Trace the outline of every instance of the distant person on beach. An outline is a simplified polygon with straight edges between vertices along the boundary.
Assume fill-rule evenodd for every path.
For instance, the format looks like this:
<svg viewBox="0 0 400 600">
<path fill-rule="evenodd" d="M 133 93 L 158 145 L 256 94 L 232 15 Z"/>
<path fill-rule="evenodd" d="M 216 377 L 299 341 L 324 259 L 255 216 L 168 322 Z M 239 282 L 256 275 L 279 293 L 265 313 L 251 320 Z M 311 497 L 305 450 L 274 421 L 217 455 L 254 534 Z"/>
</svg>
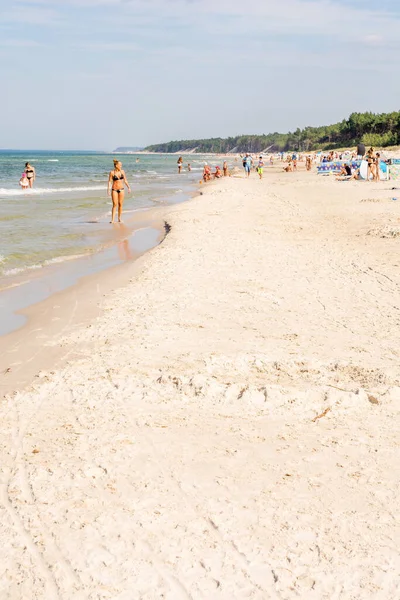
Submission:
<svg viewBox="0 0 400 600">
<path fill-rule="evenodd" d="M 21 185 L 22 190 L 27 190 L 29 187 L 29 182 L 26 173 L 24 173 L 26 172 L 22 173 L 20 181 L 19 182 L 20 187 Z"/>
<path fill-rule="evenodd" d="M 224 177 L 228 176 L 228 166 L 227 161 L 224 161 L 223 166 L 223 173 Z"/>
<path fill-rule="evenodd" d="M 204 182 L 210 181 L 211 177 L 211 170 L 209 166 L 209 165 L 206 164 L 204 167 L 203 172 L 203 178 Z"/>
<path fill-rule="evenodd" d="M 243 163 L 244 164 L 245 172 L 247 175 L 247 177 L 250 177 L 251 169 L 253 164 L 253 160 L 249 153 L 246 153 L 246 156 Z"/>
<path fill-rule="evenodd" d="M 124 171 L 122 169 L 122 163 L 118 160 L 114 158 L 114 170 L 110 171 L 108 182 L 108 195 L 111 195 L 112 203 L 112 214 L 110 223 L 115 223 L 115 214 L 118 206 L 118 222 L 121 223 L 121 218 L 124 199 L 124 186 L 125 184 L 130 194 L 131 190 Z"/>
<path fill-rule="evenodd" d="M 360 169 L 356 169 L 353 173 L 350 166 L 351 165 L 346 164 L 342 168 L 339 174 L 336 178 L 337 181 L 342 181 L 359 180 L 360 178 Z"/>
<path fill-rule="evenodd" d="M 259 159 L 257 167 L 257 171 L 260 179 L 264 178 L 263 177 L 263 172 L 264 164 L 262 156 L 260 156 Z"/>
<path fill-rule="evenodd" d="M 216 169 L 214 173 L 213 174 L 214 178 L 221 178 L 223 176 L 221 170 L 219 166 L 216 166 L 215 169 Z"/>
<path fill-rule="evenodd" d="M 188 172 L 191 172 L 192 168 L 191 169 L 191 165 L 190 162 L 187 166 Z"/>
<path fill-rule="evenodd" d="M 183 164 L 183 157 L 179 157 L 177 162 L 178 166 L 178 173 L 180 174 L 182 172 Z"/>
<path fill-rule="evenodd" d="M 25 165 L 25 172 L 29 183 L 29 187 L 32 188 L 33 186 L 33 184 L 36 178 L 36 175 L 35 168 L 31 166 L 29 162 L 28 161 Z"/>
<path fill-rule="evenodd" d="M 374 180 L 378 182 L 380 181 L 380 164 L 381 160 L 380 153 L 377 152 L 375 156 L 375 161 L 374 168 L 375 166 L 374 173 Z"/>
<path fill-rule="evenodd" d="M 288 165 L 282 169 L 286 172 L 293 172 L 293 167 L 292 162 L 293 161 L 289 160 Z"/>
<path fill-rule="evenodd" d="M 342 166 L 342 167 L 339 174 L 339 177 L 343 177 L 345 178 L 350 177 L 352 176 L 352 172 L 351 168 L 349 164 L 346 164 Z"/>
<path fill-rule="evenodd" d="M 352 171 L 350 166 L 349 164 L 345 164 L 342 168 L 343 169 L 345 173 L 344 174 L 348 176 L 350 176 L 352 175 Z"/>
<path fill-rule="evenodd" d="M 312 166 L 312 161 L 311 156 L 307 156 L 306 159 L 306 170 L 309 171 L 311 170 Z"/>
<path fill-rule="evenodd" d="M 358 160 L 362 160 L 365 155 L 366 151 L 365 145 L 363 143 L 359 143 L 357 147 L 357 158 Z"/>
<path fill-rule="evenodd" d="M 376 164 L 376 158 L 375 153 L 373 148 L 371 147 L 368 151 L 366 155 L 367 165 L 368 163 L 367 174 L 367 181 L 371 181 L 370 180 L 372 174 L 372 179 L 375 180 L 376 178 L 375 166 Z"/>
</svg>

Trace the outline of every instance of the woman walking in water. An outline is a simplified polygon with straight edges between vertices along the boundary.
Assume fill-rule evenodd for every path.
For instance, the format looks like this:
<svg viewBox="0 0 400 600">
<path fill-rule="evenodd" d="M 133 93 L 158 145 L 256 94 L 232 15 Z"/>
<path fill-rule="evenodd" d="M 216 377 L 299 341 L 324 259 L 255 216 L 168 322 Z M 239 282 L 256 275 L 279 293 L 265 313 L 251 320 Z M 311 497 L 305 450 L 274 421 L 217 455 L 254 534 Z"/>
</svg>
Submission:
<svg viewBox="0 0 400 600">
<path fill-rule="evenodd" d="M 183 164 L 183 157 L 182 156 L 180 157 L 179 158 L 177 162 L 178 166 L 178 173 L 180 174 L 182 172 Z"/>
<path fill-rule="evenodd" d="M 118 206 L 118 222 L 122 223 L 121 218 L 124 199 L 124 186 L 125 184 L 130 194 L 131 190 L 129 184 L 127 181 L 125 173 L 122 169 L 122 163 L 118 160 L 114 159 L 114 170 L 110 171 L 108 182 L 108 195 L 111 195 L 112 203 L 112 215 L 110 223 L 115 223 L 115 213 Z"/>
<path fill-rule="evenodd" d="M 28 180 L 29 185 L 29 189 L 33 187 L 33 182 L 35 181 L 36 175 L 34 167 L 31 166 L 29 162 L 28 162 L 26 163 L 25 164 L 25 170 L 26 176 Z"/>
</svg>

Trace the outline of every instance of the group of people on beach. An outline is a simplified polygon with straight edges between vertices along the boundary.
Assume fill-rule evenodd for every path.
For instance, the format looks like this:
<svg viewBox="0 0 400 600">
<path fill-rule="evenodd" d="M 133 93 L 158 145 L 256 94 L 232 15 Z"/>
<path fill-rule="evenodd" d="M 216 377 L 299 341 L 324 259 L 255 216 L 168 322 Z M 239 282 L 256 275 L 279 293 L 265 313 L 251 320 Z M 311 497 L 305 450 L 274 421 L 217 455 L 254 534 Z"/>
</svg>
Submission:
<svg viewBox="0 0 400 600">
<path fill-rule="evenodd" d="M 181 174 L 183 171 L 183 158 L 181 155 L 178 159 L 177 163 L 178 167 L 178 174 Z M 191 172 L 192 168 L 190 163 L 188 163 L 187 166 L 187 171 L 190 172 Z"/>
<path fill-rule="evenodd" d="M 305 161 L 306 171 L 311 171 L 313 163 L 321 164 L 345 161 L 337 175 L 337 180 L 358 179 L 362 179 L 360 172 L 360 168 L 355 169 L 350 165 L 356 161 L 366 160 L 367 164 L 367 171 L 366 180 L 376 182 L 381 181 L 380 170 L 380 165 L 382 161 L 381 153 L 375 151 L 372 146 L 367 152 L 363 144 L 359 144 L 356 151 L 350 152 L 349 151 L 339 152 L 333 150 L 326 154 L 321 153 L 317 154 L 299 155 L 295 153 L 286 155 L 286 158 L 281 155 L 281 160 L 285 160 L 287 164 L 282 168 L 286 172 L 292 172 L 297 171 L 298 161 Z"/>
<path fill-rule="evenodd" d="M 374 148 L 371 147 L 368 151 L 365 157 L 367 161 L 368 165 L 367 177 L 367 181 L 370 181 L 372 175 L 372 181 L 380 182 L 380 168 L 381 156 L 379 152 L 375 152 Z"/>
<path fill-rule="evenodd" d="M 253 169 L 257 172 L 260 179 L 262 179 L 265 165 L 264 160 L 262 155 L 259 156 L 258 160 L 254 160 L 250 154 L 251 153 L 247 153 L 242 157 L 241 157 L 244 170 L 247 177 L 249 177 Z M 273 166 L 274 162 L 273 155 L 271 155 L 269 159 L 270 166 Z"/>
<path fill-rule="evenodd" d="M 210 181 L 213 179 L 218 179 L 224 177 L 229 176 L 229 170 L 228 165 L 226 161 L 224 161 L 222 169 L 217 165 L 214 172 L 211 171 L 211 167 L 206 163 L 203 169 L 203 181 L 206 182 Z"/>
<path fill-rule="evenodd" d="M 120 224 L 122 213 L 126 187 L 130 194 L 131 190 L 120 160 L 113 159 L 114 167 L 109 173 L 107 191 L 112 201 L 111 224 L 115 223 L 116 215 Z M 381 156 L 371 148 L 360 158 L 358 149 L 357 159 L 366 159 L 368 166 L 367 181 L 380 181 L 380 166 Z M 246 153 L 242 158 L 242 163 L 247 177 L 249 177 L 253 168 L 257 171 L 259 178 L 263 179 L 264 163 L 263 156 L 259 156 L 256 166 L 250 153 Z M 216 165 L 214 173 L 208 164 L 204 164 L 202 181 L 206 182 L 230 175 L 227 162 L 225 159 L 222 169 Z M 36 178 L 35 168 L 27 161 L 19 183 L 23 190 L 32 189 Z M 359 169 L 353 173 L 350 165 L 346 163 L 342 167 L 338 179 L 359 179 Z M 284 168 L 284 172 L 292 172 L 297 170 L 298 155 L 294 153 L 286 158 L 287 164 Z M 343 155 L 332 151 L 327 155 L 320 158 L 320 162 L 332 161 L 336 159 L 342 160 Z M 306 170 L 310 171 L 317 156 L 307 155 L 305 159 Z M 178 166 L 178 173 L 182 173 L 184 157 L 180 156 L 177 162 Z M 271 155 L 269 163 L 273 166 L 273 155 Z M 189 162 L 187 168 L 190 173 L 191 169 Z M 283 152 L 280 159 L 284 160 Z M 301 161 L 305 157 L 300 157 Z"/>
</svg>

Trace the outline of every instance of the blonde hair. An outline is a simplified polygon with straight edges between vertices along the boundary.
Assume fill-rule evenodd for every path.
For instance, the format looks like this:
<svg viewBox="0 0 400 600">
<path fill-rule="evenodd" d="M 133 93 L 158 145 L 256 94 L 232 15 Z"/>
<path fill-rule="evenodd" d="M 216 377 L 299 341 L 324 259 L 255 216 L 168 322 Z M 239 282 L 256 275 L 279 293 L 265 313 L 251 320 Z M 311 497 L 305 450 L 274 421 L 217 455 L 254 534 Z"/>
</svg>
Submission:
<svg viewBox="0 0 400 600">
<path fill-rule="evenodd" d="M 121 169 L 116 165 L 120 164 L 122 164 L 120 163 L 122 162 L 117 159 L 113 159 L 114 167 L 114 169 L 119 170 Z"/>
</svg>

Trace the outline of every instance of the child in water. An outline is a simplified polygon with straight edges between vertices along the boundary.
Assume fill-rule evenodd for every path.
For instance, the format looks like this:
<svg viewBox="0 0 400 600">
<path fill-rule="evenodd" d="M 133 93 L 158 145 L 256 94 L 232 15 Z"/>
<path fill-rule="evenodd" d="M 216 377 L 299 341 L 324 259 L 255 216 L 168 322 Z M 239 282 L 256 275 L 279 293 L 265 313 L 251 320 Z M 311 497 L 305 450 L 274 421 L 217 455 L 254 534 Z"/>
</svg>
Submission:
<svg viewBox="0 0 400 600">
<path fill-rule="evenodd" d="M 19 182 L 20 187 L 21 185 L 22 190 L 27 190 L 29 187 L 29 182 L 26 173 L 24 173 L 26 172 L 22 173 L 20 181 Z"/>
</svg>

